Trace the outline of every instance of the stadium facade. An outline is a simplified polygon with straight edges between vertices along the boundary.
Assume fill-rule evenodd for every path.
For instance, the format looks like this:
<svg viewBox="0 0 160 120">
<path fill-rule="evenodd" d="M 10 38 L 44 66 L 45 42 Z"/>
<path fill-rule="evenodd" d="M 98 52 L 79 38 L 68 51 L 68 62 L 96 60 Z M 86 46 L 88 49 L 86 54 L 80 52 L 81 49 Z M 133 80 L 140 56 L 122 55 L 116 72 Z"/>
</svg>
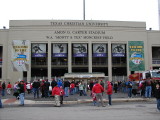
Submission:
<svg viewBox="0 0 160 120">
<path fill-rule="evenodd" d="M 107 21 L 85 20 L 11 20 L 9 29 L 1 29 L 0 32 L 0 79 L 7 81 L 14 82 L 22 79 L 27 81 L 31 81 L 35 79 L 51 79 L 60 76 L 65 76 L 66 73 L 73 74 L 81 74 L 81 78 L 88 79 L 93 75 L 93 77 L 97 73 L 103 73 L 106 78 L 106 75 L 111 82 L 114 79 L 123 79 L 131 74 L 135 72 L 139 72 L 151 69 L 160 69 L 160 31 L 146 30 L 146 22 L 113 21 Z M 118 78 L 119 75 L 122 78 Z"/>
</svg>

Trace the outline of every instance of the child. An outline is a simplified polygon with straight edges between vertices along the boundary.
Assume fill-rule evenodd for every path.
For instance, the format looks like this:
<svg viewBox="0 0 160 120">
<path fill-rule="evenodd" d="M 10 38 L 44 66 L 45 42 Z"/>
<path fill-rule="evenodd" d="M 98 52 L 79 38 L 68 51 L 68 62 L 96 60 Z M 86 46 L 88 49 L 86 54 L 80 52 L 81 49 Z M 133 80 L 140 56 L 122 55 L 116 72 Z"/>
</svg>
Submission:
<svg viewBox="0 0 160 120">
<path fill-rule="evenodd" d="M 64 91 L 62 86 L 60 86 L 60 104 L 63 104 L 63 101 Z"/>
<path fill-rule="evenodd" d="M 93 102 L 93 105 L 96 106 L 96 104 L 97 98 L 96 100 L 96 95 L 92 90 L 91 94 Z"/>
</svg>

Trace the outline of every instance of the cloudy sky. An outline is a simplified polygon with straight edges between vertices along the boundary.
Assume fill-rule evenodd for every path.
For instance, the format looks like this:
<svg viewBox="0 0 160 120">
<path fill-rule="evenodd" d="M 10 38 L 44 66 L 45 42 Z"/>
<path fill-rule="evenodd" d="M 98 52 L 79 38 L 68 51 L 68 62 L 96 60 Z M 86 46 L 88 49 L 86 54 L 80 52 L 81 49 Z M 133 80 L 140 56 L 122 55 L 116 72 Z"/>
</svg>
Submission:
<svg viewBox="0 0 160 120">
<path fill-rule="evenodd" d="M 50 19 L 57 20 L 83 20 L 83 0 L 0 0 L 0 29 L 2 29 L 5 25 L 8 29 L 9 27 L 9 20 L 52 20 Z M 85 0 L 86 6 L 85 19 L 88 20 L 96 20 L 117 21 L 142 21 L 146 22 L 146 29 L 152 28 L 153 30 L 157 30 L 159 29 L 158 16 L 158 0 Z"/>
</svg>

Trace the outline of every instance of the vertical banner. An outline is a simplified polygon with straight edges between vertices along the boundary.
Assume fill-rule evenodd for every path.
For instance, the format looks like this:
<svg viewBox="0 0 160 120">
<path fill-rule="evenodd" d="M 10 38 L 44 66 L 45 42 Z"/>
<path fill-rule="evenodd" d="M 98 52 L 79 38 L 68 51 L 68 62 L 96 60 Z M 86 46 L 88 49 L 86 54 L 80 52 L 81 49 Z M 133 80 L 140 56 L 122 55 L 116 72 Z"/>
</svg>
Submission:
<svg viewBox="0 0 160 120">
<path fill-rule="evenodd" d="M 32 46 L 32 57 L 46 57 L 46 44 L 42 43 L 33 43 Z"/>
<path fill-rule="evenodd" d="M 144 54 L 144 42 L 142 41 L 128 41 L 129 56 L 129 65 L 130 71 L 144 71 L 145 69 Z"/>
<path fill-rule="evenodd" d="M 106 48 L 106 44 L 100 44 L 94 43 L 93 46 L 93 57 L 107 57 Z"/>
<path fill-rule="evenodd" d="M 125 45 L 123 44 L 112 44 L 112 57 L 125 57 Z"/>
<path fill-rule="evenodd" d="M 11 52 L 12 52 L 11 56 L 11 60 L 12 66 L 13 71 L 28 71 L 29 69 L 29 49 L 30 51 L 29 47 L 30 43 L 29 40 L 13 40 L 12 43 Z"/>
<path fill-rule="evenodd" d="M 73 57 L 87 57 L 87 44 L 75 43 L 77 44 L 73 44 Z"/>
<path fill-rule="evenodd" d="M 58 44 L 53 44 L 53 55 L 51 56 L 56 57 L 67 57 L 67 44 L 63 43 L 64 44 L 58 43 L 60 44 L 56 43 Z"/>
</svg>

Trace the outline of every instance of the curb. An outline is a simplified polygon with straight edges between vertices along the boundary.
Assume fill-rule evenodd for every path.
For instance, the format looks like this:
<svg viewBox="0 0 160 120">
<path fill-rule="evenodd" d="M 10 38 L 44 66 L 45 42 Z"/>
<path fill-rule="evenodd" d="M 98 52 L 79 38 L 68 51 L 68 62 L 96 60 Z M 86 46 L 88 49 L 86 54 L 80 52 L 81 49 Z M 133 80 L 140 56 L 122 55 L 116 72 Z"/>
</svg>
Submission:
<svg viewBox="0 0 160 120">
<path fill-rule="evenodd" d="M 123 98 L 121 99 L 112 99 L 112 102 L 141 102 L 146 101 L 144 102 L 154 101 L 154 99 L 138 98 L 130 98 L 126 99 L 125 97 L 125 99 Z M 82 100 L 78 100 L 77 103 L 89 103 L 93 101 L 90 99 L 84 100 L 86 99 Z M 104 102 L 108 102 L 108 100 L 104 99 L 103 100 Z"/>
<path fill-rule="evenodd" d="M 143 98 L 127 98 L 123 99 L 125 98 L 122 98 L 118 99 L 112 99 L 112 102 L 144 102 L 142 101 L 147 102 L 155 101 L 155 99 L 153 98 L 149 99 Z M 34 105 L 34 104 L 36 105 L 40 104 L 38 105 L 43 104 L 55 104 L 55 103 L 54 99 L 53 101 L 39 101 L 29 100 L 25 100 L 25 104 Z M 78 104 L 87 103 L 91 103 L 92 101 L 92 99 L 79 99 L 76 101 L 63 101 L 64 104 Z M 5 105 L 19 105 L 19 100 L 13 101 L 15 102 L 9 102 L 11 103 L 5 102 L 9 100 L 10 99 L 2 99 L 2 103 Z M 103 100 L 104 102 L 108 102 L 108 100 L 104 99 Z"/>
</svg>

